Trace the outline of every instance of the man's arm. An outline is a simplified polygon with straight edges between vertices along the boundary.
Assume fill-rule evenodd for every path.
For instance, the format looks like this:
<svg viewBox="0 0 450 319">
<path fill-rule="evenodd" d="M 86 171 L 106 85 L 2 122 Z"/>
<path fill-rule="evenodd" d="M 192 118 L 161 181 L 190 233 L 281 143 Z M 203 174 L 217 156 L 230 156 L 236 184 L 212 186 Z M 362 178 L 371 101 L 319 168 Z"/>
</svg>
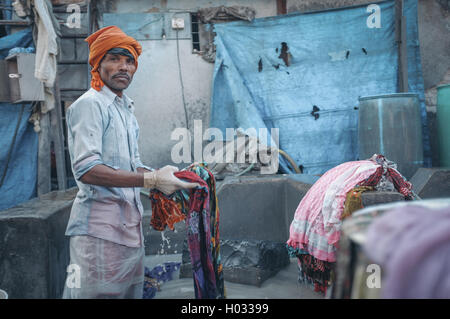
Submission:
<svg viewBox="0 0 450 319">
<path fill-rule="evenodd" d="M 143 167 L 138 167 L 137 170 L 139 173 L 145 173 L 152 172 L 152 171 Z"/>
<path fill-rule="evenodd" d="M 151 171 L 142 167 L 138 168 L 138 172 L 131 172 L 123 170 L 117 170 L 101 164 L 100 164 L 93 167 L 79 179 L 84 183 L 89 184 L 110 187 L 137 187 L 156 188 L 167 195 L 172 193 L 180 189 L 188 189 L 200 186 L 196 183 L 189 183 L 179 179 L 172 174 L 179 170 L 172 166 L 166 166 L 159 170 L 155 171 Z"/>
<path fill-rule="evenodd" d="M 138 172 L 131 172 L 123 170 L 118 169 L 118 170 L 111 168 L 105 165 L 99 164 L 92 168 L 79 179 L 84 183 L 89 184 L 110 187 L 144 187 L 144 172 L 150 172 L 143 168 L 138 168 Z"/>
</svg>

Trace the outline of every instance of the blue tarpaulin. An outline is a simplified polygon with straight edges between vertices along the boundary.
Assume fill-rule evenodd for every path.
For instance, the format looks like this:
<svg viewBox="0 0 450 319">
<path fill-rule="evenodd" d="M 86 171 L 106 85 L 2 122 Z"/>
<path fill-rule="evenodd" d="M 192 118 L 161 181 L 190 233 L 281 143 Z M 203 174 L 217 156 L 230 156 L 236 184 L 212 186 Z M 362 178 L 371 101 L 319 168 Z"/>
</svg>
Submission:
<svg viewBox="0 0 450 319">
<path fill-rule="evenodd" d="M 21 47 L 23 48 L 33 46 L 33 40 L 31 27 L 26 29 L 22 30 L 7 36 L 0 38 L 0 59 L 6 58 L 10 49 L 17 47 Z"/>
<path fill-rule="evenodd" d="M 303 14 L 294 14 L 256 19 L 251 22 L 242 21 L 215 25 L 216 62 L 214 71 L 210 127 L 217 127 L 225 133 L 227 128 L 279 128 L 279 148 L 287 152 L 308 174 L 321 174 L 341 163 L 358 159 L 357 130 L 358 112 L 358 96 L 394 93 L 398 91 L 398 48 L 395 36 L 395 6 L 392 0 L 378 3 L 380 23 L 379 27 L 373 23 L 374 11 L 368 9 L 368 5 Z M 431 158 L 427 126 L 417 27 L 417 0 L 406 0 L 404 10 L 407 22 L 408 69 L 409 91 L 420 94 L 424 131 L 424 157 L 427 166 Z M 283 171 L 294 172 L 281 157 L 280 164 Z"/>
<path fill-rule="evenodd" d="M 1 194 L 0 201 L 0 210 L 6 209 L 15 206 L 36 196 L 37 167 L 38 151 L 38 136 L 34 130 L 32 124 L 28 122 L 32 109 L 31 104 L 18 104 L 0 103 L 0 181 L 3 180 L 0 189 Z M 0 58 L 3 59 L 7 56 L 9 50 L 15 47 L 28 47 L 33 45 L 32 38 L 31 29 L 27 29 L 2 38 L 0 38 Z"/>
</svg>

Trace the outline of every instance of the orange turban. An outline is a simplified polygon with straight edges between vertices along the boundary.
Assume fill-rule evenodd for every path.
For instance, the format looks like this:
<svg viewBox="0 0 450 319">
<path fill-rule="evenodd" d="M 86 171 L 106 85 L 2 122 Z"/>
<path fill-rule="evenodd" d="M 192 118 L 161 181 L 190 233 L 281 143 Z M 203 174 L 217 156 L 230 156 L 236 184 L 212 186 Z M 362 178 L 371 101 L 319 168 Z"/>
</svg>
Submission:
<svg viewBox="0 0 450 319">
<path fill-rule="evenodd" d="M 100 62 L 108 50 L 115 48 L 120 48 L 127 49 L 134 57 L 136 69 L 138 65 L 138 57 L 142 51 L 141 45 L 133 38 L 125 34 L 121 29 L 116 26 L 108 26 L 97 31 L 84 40 L 89 44 L 89 63 L 92 67 L 91 76 L 92 74 L 91 87 L 98 91 L 100 91 L 104 84 L 98 71 Z"/>
</svg>

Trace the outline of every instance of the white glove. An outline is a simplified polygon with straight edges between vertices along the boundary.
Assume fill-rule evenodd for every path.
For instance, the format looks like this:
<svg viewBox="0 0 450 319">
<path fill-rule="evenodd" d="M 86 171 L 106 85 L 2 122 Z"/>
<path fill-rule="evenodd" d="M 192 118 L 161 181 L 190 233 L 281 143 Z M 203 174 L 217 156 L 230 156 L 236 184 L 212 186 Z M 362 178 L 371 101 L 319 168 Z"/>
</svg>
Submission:
<svg viewBox="0 0 450 319">
<path fill-rule="evenodd" d="M 167 195 L 171 194 L 180 189 L 192 189 L 200 185 L 197 183 L 191 183 L 183 181 L 174 176 L 174 173 L 178 171 L 178 168 L 168 165 L 160 169 L 152 172 L 144 173 L 144 188 L 155 188 Z"/>
</svg>

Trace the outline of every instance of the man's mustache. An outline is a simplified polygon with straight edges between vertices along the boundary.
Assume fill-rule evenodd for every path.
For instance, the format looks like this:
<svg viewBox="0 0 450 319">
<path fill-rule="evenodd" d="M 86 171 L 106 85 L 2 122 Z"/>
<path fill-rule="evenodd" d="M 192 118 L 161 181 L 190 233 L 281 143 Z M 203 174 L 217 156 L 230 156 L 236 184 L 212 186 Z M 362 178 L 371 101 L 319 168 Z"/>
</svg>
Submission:
<svg viewBox="0 0 450 319">
<path fill-rule="evenodd" d="M 120 77 L 125 77 L 129 80 L 130 80 L 130 76 L 126 73 L 119 73 L 114 75 L 113 74 L 113 78 Z"/>
</svg>

